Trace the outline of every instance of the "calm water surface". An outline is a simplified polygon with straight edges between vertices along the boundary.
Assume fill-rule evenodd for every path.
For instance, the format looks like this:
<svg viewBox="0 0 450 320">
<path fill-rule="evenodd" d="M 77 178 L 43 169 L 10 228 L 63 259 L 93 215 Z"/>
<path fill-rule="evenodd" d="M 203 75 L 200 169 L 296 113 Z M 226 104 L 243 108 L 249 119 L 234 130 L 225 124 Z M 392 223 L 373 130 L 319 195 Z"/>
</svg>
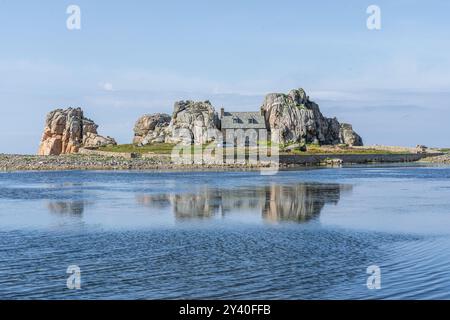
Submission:
<svg viewBox="0 0 450 320">
<path fill-rule="evenodd" d="M 0 299 L 176 299 L 180 298 L 237 299 L 405 299 L 450 299 L 450 167 L 435 167 L 390 166 L 386 165 L 283 171 L 274 176 L 262 176 L 257 172 L 35 172 L 0 173 Z M 78 265 L 81 269 L 81 290 L 69 290 L 66 286 L 68 265 Z M 382 289 L 368 290 L 366 268 L 371 265 L 380 265 Z"/>
</svg>

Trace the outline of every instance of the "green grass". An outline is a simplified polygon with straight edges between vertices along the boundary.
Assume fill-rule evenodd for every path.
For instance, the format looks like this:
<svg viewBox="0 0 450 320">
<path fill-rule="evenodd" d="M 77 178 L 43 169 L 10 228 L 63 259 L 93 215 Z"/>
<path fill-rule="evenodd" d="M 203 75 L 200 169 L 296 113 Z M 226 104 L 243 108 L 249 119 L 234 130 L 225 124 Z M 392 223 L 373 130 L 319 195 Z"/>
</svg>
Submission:
<svg viewBox="0 0 450 320">
<path fill-rule="evenodd" d="M 140 147 L 132 144 L 127 144 L 112 146 L 102 147 L 97 150 L 102 151 L 109 152 L 128 153 L 135 153 L 142 154 L 147 153 L 162 154 L 166 155 L 171 154 L 173 149 L 177 144 L 161 143 L 156 143 Z M 249 154 L 250 151 L 246 148 L 242 148 L 234 147 L 234 152 L 235 154 L 239 152 L 245 152 L 245 154 Z M 201 146 L 203 150 L 211 144 L 204 144 Z M 194 152 L 194 148 L 200 146 L 192 146 L 192 152 Z M 227 150 L 223 149 L 223 153 L 226 154 Z M 183 152 L 186 150 L 185 147 Z M 269 148 L 270 151 L 270 145 Z"/>
<path fill-rule="evenodd" d="M 307 144 L 307 151 L 303 152 L 298 150 L 292 150 L 291 153 L 301 155 L 309 155 L 332 154 L 402 154 L 406 152 L 397 152 L 385 150 L 369 149 L 371 148 L 365 149 L 359 149 L 345 148 L 329 150 L 324 149 L 317 145 L 311 144 Z"/>
<path fill-rule="evenodd" d="M 147 153 L 162 154 L 166 155 L 171 153 L 173 149 L 176 145 L 167 143 L 157 143 L 153 144 L 140 147 L 132 144 L 126 144 L 99 148 L 98 150 L 102 151 L 111 152 L 134 153 L 142 154 Z M 308 144 L 307 147 L 307 151 L 303 152 L 298 150 L 293 150 L 287 154 L 306 155 L 335 154 L 400 154 L 405 152 L 394 152 L 385 150 L 365 149 L 358 149 L 346 148 L 330 150 L 325 150 L 318 145 Z M 441 149 L 442 152 L 450 152 L 450 149 Z M 271 143 L 266 143 L 266 144 L 270 151 Z M 234 147 L 235 152 L 241 149 Z M 282 151 L 282 147 L 279 154 L 286 154 Z M 204 143 L 203 149 L 209 145 Z M 245 148 L 245 153 L 248 154 L 247 148 Z M 261 147 L 263 145 L 260 141 Z"/>
<path fill-rule="evenodd" d="M 306 144 L 307 150 L 303 152 L 299 150 L 292 150 L 291 153 L 301 155 L 309 155 L 332 154 L 404 154 L 404 151 L 398 151 L 382 150 L 367 148 L 355 148 L 349 147 L 345 145 L 338 145 L 330 149 L 330 146 L 321 146 L 318 144 L 314 144 L 310 143 Z"/>
<path fill-rule="evenodd" d="M 140 153 L 141 154 L 145 153 L 166 154 L 170 154 L 175 145 L 176 144 L 162 143 L 153 144 L 140 147 L 132 144 L 127 144 L 112 146 L 102 147 L 97 150 L 111 152 L 136 153 Z"/>
<path fill-rule="evenodd" d="M 144 154 L 144 153 L 165 154 L 171 154 L 173 149 L 177 144 L 163 143 L 156 143 L 143 146 L 139 146 L 131 144 L 127 144 L 112 146 L 102 147 L 97 150 L 101 151 L 110 152 L 133 153 Z M 209 144 L 202 145 L 202 149 L 205 149 Z M 192 146 L 192 151 L 198 146 Z"/>
<path fill-rule="evenodd" d="M 441 152 L 446 153 L 450 153 L 450 148 L 442 148 L 438 150 Z"/>
</svg>

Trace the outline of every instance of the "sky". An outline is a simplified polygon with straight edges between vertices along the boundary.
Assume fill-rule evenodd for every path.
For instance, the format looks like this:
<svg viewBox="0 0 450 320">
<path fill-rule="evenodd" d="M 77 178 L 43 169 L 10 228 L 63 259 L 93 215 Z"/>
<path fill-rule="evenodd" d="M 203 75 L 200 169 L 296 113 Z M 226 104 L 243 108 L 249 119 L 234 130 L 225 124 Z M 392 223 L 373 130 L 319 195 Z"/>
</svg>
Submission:
<svg viewBox="0 0 450 320">
<path fill-rule="evenodd" d="M 57 108 L 82 107 L 86 115 L 100 125 L 98 133 L 113 136 L 120 143 L 131 143 L 133 136 L 133 126 L 140 115 L 158 112 L 172 113 L 174 102 L 178 100 L 210 100 L 217 110 L 223 107 L 229 110 L 258 110 L 266 93 L 285 92 L 295 88 L 304 88 L 312 100 L 319 104 L 323 114 L 353 124 L 354 129 L 363 137 L 365 144 L 450 146 L 450 6 L 450 2 L 443 0 L 418 1 L 414 0 L 383 1 L 379 0 L 253 1 L 169 1 L 44 0 L 40 1 L 0 0 L 0 106 L 2 123 L 0 127 L 0 153 L 37 153 L 47 112 Z M 70 15 L 66 12 L 68 5 L 77 5 L 81 10 L 81 30 L 69 30 L 65 24 Z M 366 22 L 369 16 L 367 9 L 371 4 L 380 7 L 381 30 L 368 30 Z"/>
</svg>

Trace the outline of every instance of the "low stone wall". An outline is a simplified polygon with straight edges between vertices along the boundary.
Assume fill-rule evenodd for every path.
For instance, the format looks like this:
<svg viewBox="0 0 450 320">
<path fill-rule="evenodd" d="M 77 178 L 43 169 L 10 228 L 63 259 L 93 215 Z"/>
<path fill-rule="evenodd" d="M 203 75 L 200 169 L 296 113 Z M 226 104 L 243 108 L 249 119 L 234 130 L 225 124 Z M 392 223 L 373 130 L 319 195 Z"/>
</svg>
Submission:
<svg viewBox="0 0 450 320">
<path fill-rule="evenodd" d="M 115 152 L 109 152 L 92 149 L 81 148 L 78 152 L 80 154 L 94 155 L 108 157 L 121 158 L 130 159 L 134 159 L 139 157 L 139 154 L 135 153 Z"/>
<path fill-rule="evenodd" d="M 437 154 L 418 154 L 407 153 L 403 154 L 340 154 L 342 155 L 334 154 L 308 155 L 280 155 L 279 160 L 281 165 L 315 165 L 326 162 L 332 159 L 338 159 L 345 164 L 359 164 L 377 162 L 391 163 L 400 162 L 414 162 L 427 157 L 439 155 Z"/>
</svg>

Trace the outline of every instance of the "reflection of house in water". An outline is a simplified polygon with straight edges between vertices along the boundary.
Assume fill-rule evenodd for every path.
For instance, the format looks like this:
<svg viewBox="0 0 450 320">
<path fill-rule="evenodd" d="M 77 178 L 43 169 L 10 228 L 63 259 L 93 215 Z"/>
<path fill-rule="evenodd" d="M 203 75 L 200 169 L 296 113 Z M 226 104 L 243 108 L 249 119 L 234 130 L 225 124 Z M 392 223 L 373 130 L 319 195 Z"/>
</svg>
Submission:
<svg viewBox="0 0 450 320">
<path fill-rule="evenodd" d="M 351 185 L 306 183 L 292 185 L 273 185 L 261 187 L 253 187 L 230 189 L 207 188 L 194 193 L 158 195 L 142 195 L 137 197 L 137 201 L 143 205 L 154 208 L 171 207 L 177 219 L 198 218 L 205 218 L 212 217 L 218 214 L 226 215 L 233 212 L 246 211 L 258 211 L 267 221 L 280 221 L 287 220 L 300 222 L 309 220 L 319 215 L 325 204 L 337 204 L 340 198 L 341 191 L 351 189 Z"/>
<path fill-rule="evenodd" d="M 325 204 L 337 204 L 340 199 L 341 190 L 346 187 L 338 184 L 300 184 L 291 186 L 275 185 L 266 188 L 266 199 L 265 206 L 263 210 L 263 217 L 271 221 L 285 220 L 300 221 L 307 221 L 319 215 Z"/>
<path fill-rule="evenodd" d="M 85 201 L 56 201 L 52 202 L 49 202 L 47 206 L 50 212 L 62 215 L 67 215 L 80 216 L 83 214 L 85 206 Z"/>
</svg>

